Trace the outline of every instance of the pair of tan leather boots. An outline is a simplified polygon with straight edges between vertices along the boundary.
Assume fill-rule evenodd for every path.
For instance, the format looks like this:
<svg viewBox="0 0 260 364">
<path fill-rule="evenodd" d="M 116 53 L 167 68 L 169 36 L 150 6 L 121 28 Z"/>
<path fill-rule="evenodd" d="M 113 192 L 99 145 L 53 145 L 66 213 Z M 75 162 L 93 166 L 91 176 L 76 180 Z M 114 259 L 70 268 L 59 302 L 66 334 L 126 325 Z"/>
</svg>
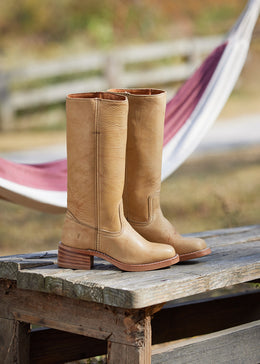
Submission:
<svg viewBox="0 0 260 364">
<path fill-rule="evenodd" d="M 75 269 L 91 269 L 94 256 L 101 257 L 124 271 L 147 271 L 169 266 L 178 262 L 204 256 L 211 252 L 202 239 L 182 237 L 162 214 L 160 202 L 161 170 L 164 122 L 166 102 L 166 94 L 163 90 L 149 89 L 114 89 L 107 92 L 72 94 L 68 96 L 66 101 L 67 123 L 68 196 L 68 206 L 62 236 L 58 251 L 58 266 Z"/>
</svg>

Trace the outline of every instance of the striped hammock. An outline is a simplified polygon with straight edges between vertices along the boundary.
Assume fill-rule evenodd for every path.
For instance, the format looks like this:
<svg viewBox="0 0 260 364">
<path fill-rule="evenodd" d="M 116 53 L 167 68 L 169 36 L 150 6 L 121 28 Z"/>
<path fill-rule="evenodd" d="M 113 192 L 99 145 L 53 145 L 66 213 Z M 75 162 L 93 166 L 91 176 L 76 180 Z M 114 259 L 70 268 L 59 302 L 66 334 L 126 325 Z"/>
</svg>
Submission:
<svg viewBox="0 0 260 364">
<path fill-rule="evenodd" d="M 260 0 L 250 0 L 237 22 L 221 44 L 212 52 L 195 72 L 184 84 L 177 93 L 168 103 L 166 109 L 163 155 L 162 174 L 162 180 L 168 177 L 182 164 L 198 145 L 218 116 L 229 96 L 238 78 L 246 59 L 253 30 L 260 11 Z M 65 211 L 67 202 L 66 184 L 67 180 L 67 166 L 66 159 L 45 163 L 30 165 L 16 163 L 0 158 L 0 198 L 19 204 L 47 212 L 60 213 Z"/>
</svg>

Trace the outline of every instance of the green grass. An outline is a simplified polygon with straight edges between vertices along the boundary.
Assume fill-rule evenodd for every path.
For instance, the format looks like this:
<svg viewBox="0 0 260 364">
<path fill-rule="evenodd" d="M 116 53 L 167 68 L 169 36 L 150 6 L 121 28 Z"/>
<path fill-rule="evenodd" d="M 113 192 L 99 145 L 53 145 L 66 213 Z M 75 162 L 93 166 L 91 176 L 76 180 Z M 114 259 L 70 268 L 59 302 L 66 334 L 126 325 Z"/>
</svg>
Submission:
<svg viewBox="0 0 260 364">
<path fill-rule="evenodd" d="M 0 220 L 1 218 L 0 231 L 1 240 L 0 247 L 0 254 L 3 255 L 27 252 L 55 249 L 60 238 L 63 220 L 63 215 L 52 215 L 36 211 L 4 201 L 0 201 Z"/>
<path fill-rule="evenodd" d="M 259 222 L 260 210 L 260 184 L 259 180 L 260 166 L 260 159 L 259 148 L 241 150 L 238 152 L 231 152 L 225 155 L 221 154 L 190 161 L 186 163 L 174 174 L 162 184 L 161 202 L 164 213 L 180 232 L 185 233 L 212 229 L 225 228 L 243 225 L 257 224 Z"/>
<path fill-rule="evenodd" d="M 259 180 L 260 170 L 260 147 L 196 159 L 192 159 L 187 162 L 162 184 L 161 201 L 164 214 L 177 228 L 182 233 L 186 233 L 214 229 L 255 224 L 259 223 L 260 209 L 260 184 Z M 47 214 L 16 205 L 0 200 L 0 255 L 4 255 L 52 249 L 56 249 L 61 236 L 62 227 L 64 216 Z"/>
</svg>

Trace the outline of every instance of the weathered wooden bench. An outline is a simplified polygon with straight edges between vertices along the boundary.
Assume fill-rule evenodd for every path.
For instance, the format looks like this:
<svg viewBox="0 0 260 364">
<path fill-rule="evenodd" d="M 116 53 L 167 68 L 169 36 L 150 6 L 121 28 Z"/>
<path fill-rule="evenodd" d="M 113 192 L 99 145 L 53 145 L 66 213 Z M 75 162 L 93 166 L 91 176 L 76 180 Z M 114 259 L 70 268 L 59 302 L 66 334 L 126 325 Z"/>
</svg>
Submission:
<svg viewBox="0 0 260 364">
<path fill-rule="evenodd" d="M 153 363 L 254 363 L 260 363 L 260 293 L 258 280 L 260 276 L 260 226 L 251 226 L 194 234 L 205 238 L 212 249 L 212 255 L 203 258 L 178 264 L 168 268 L 150 272 L 123 272 L 100 259 L 95 260 L 94 270 L 82 271 L 59 269 L 56 264 L 57 252 L 53 251 L 5 257 L 0 257 L 0 363 L 63 363 L 84 358 L 107 354 L 108 363 L 124 364 Z M 247 285 L 245 291 L 243 282 L 255 281 Z M 227 289 L 231 284 L 233 289 Z M 32 324 L 38 327 L 33 329 Z"/>
</svg>

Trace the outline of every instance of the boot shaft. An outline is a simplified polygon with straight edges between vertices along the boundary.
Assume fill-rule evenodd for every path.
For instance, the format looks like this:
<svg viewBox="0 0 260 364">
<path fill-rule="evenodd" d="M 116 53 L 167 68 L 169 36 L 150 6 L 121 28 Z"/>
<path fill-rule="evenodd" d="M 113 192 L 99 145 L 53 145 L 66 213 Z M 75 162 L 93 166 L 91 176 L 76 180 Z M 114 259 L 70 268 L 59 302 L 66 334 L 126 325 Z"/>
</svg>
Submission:
<svg viewBox="0 0 260 364">
<path fill-rule="evenodd" d="M 159 199 L 159 194 L 161 183 L 161 174 L 162 154 L 164 125 L 166 102 L 166 92 L 161 90 L 149 89 L 114 89 L 109 91 L 127 95 L 129 104 L 128 123 L 127 148 L 126 157 L 126 172 L 124 192 L 123 196 L 124 204 L 124 211 L 128 220 L 142 223 L 149 220 L 152 208 L 158 207 Z"/>
<path fill-rule="evenodd" d="M 137 233 L 126 220 L 123 213 L 122 198 L 124 183 L 127 128 L 128 102 L 125 96 L 108 93 L 81 94 L 69 95 L 67 99 L 67 141 L 68 163 L 68 208 L 62 232 L 62 241 L 59 246 L 58 257 L 58 266 L 75 269 L 91 269 L 93 262 L 93 256 L 101 257 L 121 269 L 128 271 L 142 271 L 162 268 L 176 263 L 180 260 L 171 246 L 149 242 Z"/>
<path fill-rule="evenodd" d="M 68 210 L 77 220 L 98 230 L 119 231 L 121 227 L 119 216 L 119 207 L 121 202 L 124 183 L 126 142 L 127 134 L 127 124 L 128 102 L 126 97 L 109 93 L 95 93 L 73 94 L 68 96 L 66 100 L 67 123 L 68 179 Z"/>
</svg>

